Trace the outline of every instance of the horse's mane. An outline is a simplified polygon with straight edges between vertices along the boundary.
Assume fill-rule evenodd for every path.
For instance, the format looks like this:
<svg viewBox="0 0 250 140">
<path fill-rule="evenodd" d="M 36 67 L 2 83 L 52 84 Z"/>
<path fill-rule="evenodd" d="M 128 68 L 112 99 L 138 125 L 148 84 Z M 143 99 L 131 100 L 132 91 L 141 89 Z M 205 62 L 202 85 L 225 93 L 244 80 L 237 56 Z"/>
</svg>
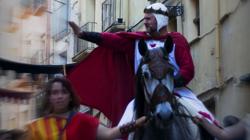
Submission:
<svg viewBox="0 0 250 140">
<path fill-rule="evenodd" d="M 142 85 L 141 87 L 142 79 L 142 71 L 141 66 L 139 66 L 136 76 L 136 92 L 134 105 L 134 109 L 136 113 L 136 118 L 138 118 L 144 115 L 145 115 L 144 112 L 144 105 L 145 97 L 143 91 L 144 91 Z"/>
<path fill-rule="evenodd" d="M 148 115 L 146 114 L 144 114 L 145 102 L 144 104 L 145 100 L 145 96 L 143 92 L 144 92 L 142 85 L 141 87 L 142 79 L 142 73 L 141 64 L 138 68 L 138 70 L 136 76 L 136 92 L 134 105 L 135 115 L 136 115 L 135 117 L 136 119 L 144 115 Z M 135 134 L 134 139 L 138 140 L 142 139 L 142 138 L 144 131 L 143 129 L 139 129 L 137 130 L 136 130 Z"/>
</svg>

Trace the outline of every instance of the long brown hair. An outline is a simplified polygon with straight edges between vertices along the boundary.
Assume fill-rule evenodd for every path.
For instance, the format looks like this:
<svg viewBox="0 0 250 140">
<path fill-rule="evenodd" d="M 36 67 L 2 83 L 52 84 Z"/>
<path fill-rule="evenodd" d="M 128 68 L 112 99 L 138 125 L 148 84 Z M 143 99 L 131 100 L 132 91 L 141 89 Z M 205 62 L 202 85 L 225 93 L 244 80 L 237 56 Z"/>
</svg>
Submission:
<svg viewBox="0 0 250 140">
<path fill-rule="evenodd" d="M 44 91 L 45 95 L 44 96 L 42 106 L 42 110 L 43 115 L 47 115 L 51 113 L 52 112 L 52 108 L 50 102 L 49 103 L 49 98 L 51 94 L 51 90 L 53 83 L 57 82 L 61 83 L 64 88 L 69 92 L 71 100 L 69 103 L 68 108 L 69 112 L 70 110 L 74 111 L 78 111 L 80 106 L 80 101 L 79 97 L 75 94 L 74 90 L 70 82 L 70 81 L 65 78 L 61 77 L 57 77 L 52 79 L 47 83 L 47 84 Z"/>
</svg>

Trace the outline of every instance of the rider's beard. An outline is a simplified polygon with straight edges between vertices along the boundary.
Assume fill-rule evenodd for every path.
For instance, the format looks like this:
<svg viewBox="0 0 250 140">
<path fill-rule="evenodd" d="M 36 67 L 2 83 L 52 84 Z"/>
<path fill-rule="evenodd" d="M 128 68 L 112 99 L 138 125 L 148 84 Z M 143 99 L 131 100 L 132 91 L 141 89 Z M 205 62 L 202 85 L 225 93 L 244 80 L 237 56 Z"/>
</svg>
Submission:
<svg viewBox="0 0 250 140">
<path fill-rule="evenodd" d="M 157 29 L 151 26 L 145 26 L 146 30 L 147 33 L 151 34 L 157 32 Z"/>
</svg>

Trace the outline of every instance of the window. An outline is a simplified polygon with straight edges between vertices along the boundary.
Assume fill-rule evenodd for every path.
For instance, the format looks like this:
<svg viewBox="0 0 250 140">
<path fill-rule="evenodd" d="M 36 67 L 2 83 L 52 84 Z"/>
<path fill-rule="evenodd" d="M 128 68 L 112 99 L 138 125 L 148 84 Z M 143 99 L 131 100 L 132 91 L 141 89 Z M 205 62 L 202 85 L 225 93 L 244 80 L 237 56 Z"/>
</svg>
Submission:
<svg viewBox="0 0 250 140">
<path fill-rule="evenodd" d="M 199 9 L 199 0 L 188 0 L 184 1 L 181 1 L 184 3 L 182 3 L 184 7 L 184 13 L 180 20 L 178 20 L 180 26 L 177 27 L 180 27 L 182 32 L 187 39 L 188 42 L 191 42 L 197 39 L 198 36 L 200 36 L 200 23 L 199 14 L 200 16 Z"/>
<path fill-rule="evenodd" d="M 193 0 L 193 4 L 195 8 L 195 18 L 193 20 L 194 25 L 195 24 L 197 31 L 197 35 L 200 36 L 200 20 L 199 5 L 199 0 Z"/>
<path fill-rule="evenodd" d="M 115 12 L 116 8 L 115 10 L 116 6 L 115 7 L 116 3 L 116 0 L 105 0 L 102 4 L 102 29 L 103 31 L 110 26 L 115 22 Z"/>
<path fill-rule="evenodd" d="M 68 16 L 69 10 L 68 6 L 69 6 L 68 0 L 52 0 L 51 9 L 51 18 L 50 16 L 51 22 L 51 26 L 52 37 L 53 37 L 55 41 L 57 41 L 61 39 L 67 35 L 69 29 L 68 26 Z"/>
</svg>

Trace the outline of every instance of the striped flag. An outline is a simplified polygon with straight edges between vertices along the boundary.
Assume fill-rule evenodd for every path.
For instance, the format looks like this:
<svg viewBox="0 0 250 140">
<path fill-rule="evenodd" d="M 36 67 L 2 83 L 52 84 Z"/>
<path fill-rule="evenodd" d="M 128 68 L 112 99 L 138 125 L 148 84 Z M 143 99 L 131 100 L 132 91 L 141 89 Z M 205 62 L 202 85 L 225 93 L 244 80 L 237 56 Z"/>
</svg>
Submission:
<svg viewBox="0 0 250 140">
<path fill-rule="evenodd" d="M 30 133 L 31 140 L 59 140 L 60 134 L 61 132 L 61 140 L 66 140 L 66 131 L 62 132 L 64 127 L 66 124 L 66 118 L 51 116 L 48 117 L 40 118 L 33 122 L 28 125 L 28 129 Z"/>
</svg>

